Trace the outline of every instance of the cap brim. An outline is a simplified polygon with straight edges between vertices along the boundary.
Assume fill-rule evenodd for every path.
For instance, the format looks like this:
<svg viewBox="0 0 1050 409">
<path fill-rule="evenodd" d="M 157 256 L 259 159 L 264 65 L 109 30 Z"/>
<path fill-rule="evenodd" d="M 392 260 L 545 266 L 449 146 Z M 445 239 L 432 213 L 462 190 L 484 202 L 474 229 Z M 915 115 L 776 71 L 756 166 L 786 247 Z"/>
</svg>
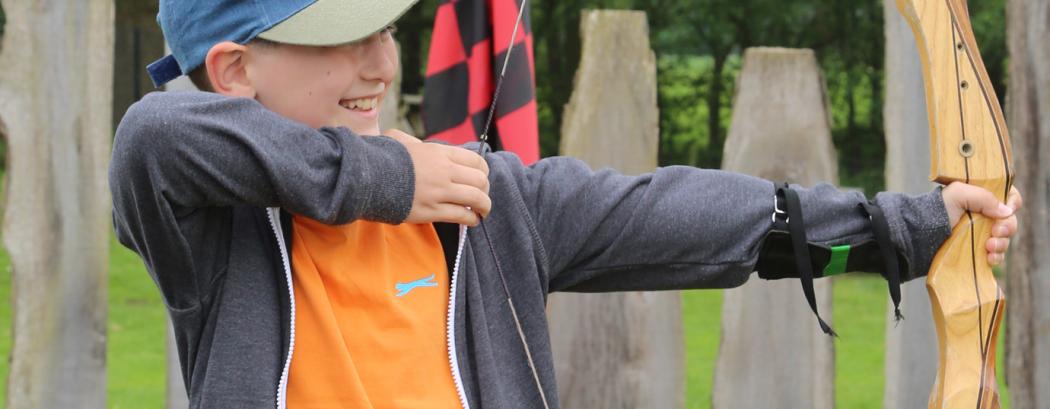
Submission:
<svg viewBox="0 0 1050 409">
<path fill-rule="evenodd" d="M 317 0 L 316 2 L 258 35 L 259 38 L 280 43 L 317 46 L 326 46 L 342 44 L 360 40 L 387 27 L 405 13 L 418 0 Z"/>
</svg>

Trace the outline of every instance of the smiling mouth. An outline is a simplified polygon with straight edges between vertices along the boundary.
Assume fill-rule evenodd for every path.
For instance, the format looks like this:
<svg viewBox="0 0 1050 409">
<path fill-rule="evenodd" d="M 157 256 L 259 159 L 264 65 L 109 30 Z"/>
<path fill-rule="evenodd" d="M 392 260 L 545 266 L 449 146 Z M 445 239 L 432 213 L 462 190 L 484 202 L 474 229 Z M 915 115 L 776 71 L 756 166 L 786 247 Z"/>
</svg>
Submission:
<svg viewBox="0 0 1050 409">
<path fill-rule="evenodd" d="M 340 100 L 339 103 L 342 107 L 352 111 L 367 112 L 371 111 L 377 107 L 378 97 L 371 97 L 367 98 L 349 99 Z"/>
</svg>

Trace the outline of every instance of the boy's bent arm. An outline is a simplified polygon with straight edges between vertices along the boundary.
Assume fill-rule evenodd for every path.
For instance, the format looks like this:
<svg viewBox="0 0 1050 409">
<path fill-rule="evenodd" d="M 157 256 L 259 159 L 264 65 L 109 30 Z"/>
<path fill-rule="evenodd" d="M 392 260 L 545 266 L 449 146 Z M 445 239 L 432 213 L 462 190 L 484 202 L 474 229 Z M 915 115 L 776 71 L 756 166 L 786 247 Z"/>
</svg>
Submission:
<svg viewBox="0 0 1050 409">
<path fill-rule="evenodd" d="M 115 205 L 120 210 L 120 202 L 156 201 L 171 206 L 177 211 L 206 207 L 239 206 L 277 207 L 330 224 L 344 223 L 357 219 L 397 223 L 404 219 L 411 208 L 414 178 L 411 159 L 402 144 L 385 137 L 361 137 L 344 128 L 313 129 L 275 114 L 253 100 L 199 92 L 165 92 L 149 94 L 129 109 L 116 132 L 110 175 Z"/>
<path fill-rule="evenodd" d="M 225 272 L 234 236 L 234 209 L 241 207 L 278 207 L 327 223 L 345 223 L 359 218 L 398 223 L 408 214 L 412 201 L 414 178 L 411 159 L 401 144 L 386 137 L 359 137 L 344 129 L 312 129 L 276 115 L 253 100 L 230 98 L 203 92 L 166 92 L 148 95 L 129 109 L 116 132 L 109 177 L 116 234 L 121 243 L 139 253 L 160 288 L 170 309 L 186 311 L 189 317 L 215 289 L 213 282 Z"/>
<path fill-rule="evenodd" d="M 610 170 L 591 171 L 583 162 L 569 158 L 549 158 L 519 172 L 517 180 L 548 259 L 550 291 L 603 291 L 730 287 L 742 284 L 756 268 L 764 278 L 797 277 L 794 262 L 772 263 L 768 260 L 794 260 L 784 249 L 762 249 L 773 227 L 775 185 L 768 181 L 736 173 L 676 166 L 639 176 L 624 176 Z M 869 220 L 857 206 L 866 199 L 858 192 L 843 192 L 826 183 L 810 188 L 793 187 L 799 192 L 808 240 L 816 262 L 828 259 L 830 246 L 853 245 L 857 251 L 850 255 L 850 266 L 866 271 L 883 271 Z M 884 211 L 902 267 L 902 280 L 924 275 L 938 247 L 949 236 L 951 227 L 938 189 L 919 196 L 879 193 L 873 202 Z"/>
</svg>

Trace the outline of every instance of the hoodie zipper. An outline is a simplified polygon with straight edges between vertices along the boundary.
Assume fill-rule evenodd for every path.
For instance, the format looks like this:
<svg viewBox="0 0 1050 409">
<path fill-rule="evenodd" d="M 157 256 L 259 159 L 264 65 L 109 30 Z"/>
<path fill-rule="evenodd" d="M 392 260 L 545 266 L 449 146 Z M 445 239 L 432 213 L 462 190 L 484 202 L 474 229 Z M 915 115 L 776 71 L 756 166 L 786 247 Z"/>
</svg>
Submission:
<svg viewBox="0 0 1050 409">
<path fill-rule="evenodd" d="M 449 362 L 457 393 L 463 409 L 470 409 L 462 381 L 458 363 L 457 353 L 455 345 L 455 332 L 454 319 L 456 304 L 457 281 L 461 264 L 461 260 L 465 245 L 466 233 L 466 226 L 459 225 L 459 236 L 457 249 L 452 276 L 450 283 L 450 300 L 448 305 L 446 339 L 447 337 Z"/>
<path fill-rule="evenodd" d="M 271 227 L 277 239 L 278 247 L 281 257 L 289 294 L 290 316 L 289 329 L 290 327 L 289 342 L 287 356 L 281 374 L 279 381 L 276 399 L 276 407 L 279 409 L 286 409 L 287 403 L 287 383 L 291 360 L 294 349 L 295 333 L 295 301 L 291 269 L 288 252 L 284 239 L 283 231 L 280 221 L 280 208 L 268 208 L 267 211 Z"/>
<path fill-rule="evenodd" d="M 277 239 L 278 249 L 281 255 L 286 281 L 289 290 L 290 320 L 289 326 L 290 330 L 287 356 L 280 377 L 276 399 L 276 408 L 281 409 L 286 409 L 288 375 L 294 347 L 295 335 L 295 301 L 290 263 L 287 249 L 284 240 L 283 230 L 279 218 L 279 208 L 268 208 L 267 212 L 271 227 Z M 455 262 L 450 283 L 450 298 L 447 316 L 447 326 L 446 331 L 449 362 L 458 397 L 463 409 L 470 409 L 469 404 L 467 400 L 458 364 L 457 352 L 455 346 L 455 333 L 454 316 L 456 305 L 457 280 L 459 274 L 461 258 L 465 247 L 466 227 L 460 225 L 458 243 Z"/>
</svg>

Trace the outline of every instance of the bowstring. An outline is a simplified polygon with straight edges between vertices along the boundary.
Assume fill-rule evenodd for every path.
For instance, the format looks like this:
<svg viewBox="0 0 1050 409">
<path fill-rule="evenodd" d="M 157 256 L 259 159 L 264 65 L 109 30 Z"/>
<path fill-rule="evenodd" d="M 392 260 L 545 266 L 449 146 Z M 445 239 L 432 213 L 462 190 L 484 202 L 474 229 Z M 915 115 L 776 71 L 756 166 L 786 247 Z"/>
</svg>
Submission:
<svg viewBox="0 0 1050 409">
<path fill-rule="evenodd" d="M 507 282 L 485 224 L 485 220 L 479 216 L 479 226 L 487 243 L 487 247 L 492 257 L 506 297 L 509 308 L 531 372 L 545 409 L 549 409 L 549 405 L 543 388 L 523 329 L 512 299 Z M 518 12 L 501 69 L 482 133 L 479 137 L 480 142 L 477 153 L 482 156 L 488 141 L 488 135 L 505 78 L 506 72 L 515 43 L 518 32 L 528 0 L 522 0 Z"/>
<path fill-rule="evenodd" d="M 479 146 L 478 153 L 481 154 L 483 148 L 488 140 L 488 134 L 495 112 L 496 107 L 505 77 L 506 72 L 513 49 L 517 33 L 521 22 L 523 18 L 525 8 L 528 0 L 522 0 L 510 38 L 503 64 L 496 85 L 492 101 L 489 108 L 485 125 L 479 138 L 482 143 Z"/>
</svg>

